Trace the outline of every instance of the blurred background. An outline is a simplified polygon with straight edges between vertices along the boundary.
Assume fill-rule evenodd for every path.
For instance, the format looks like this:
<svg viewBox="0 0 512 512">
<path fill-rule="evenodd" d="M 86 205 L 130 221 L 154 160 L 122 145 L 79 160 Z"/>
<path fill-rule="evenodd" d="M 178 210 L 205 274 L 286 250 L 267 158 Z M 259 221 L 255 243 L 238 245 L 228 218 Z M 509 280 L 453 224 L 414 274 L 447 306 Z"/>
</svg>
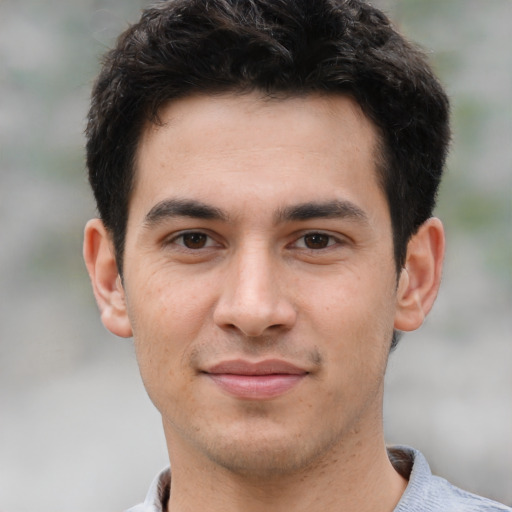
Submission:
<svg viewBox="0 0 512 512">
<path fill-rule="evenodd" d="M 117 34 L 137 18 L 147 2 L 140 0 L 0 0 L 0 510 L 4 512 L 49 511 L 102 512 L 121 510 L 142 500 L 151 479 L 168 462 L 160 421 L 141 384 L 131 342 L 113 337 L 102 328 L 81 258 L 82 226 L 96 213 L 87 184 L 82 146 L 88 98 L 101 54 L 112 45 Z M 443 288 L 433 312 L 421 330 L 404 337 L 390 361 L 385 404 L 385 420 L 388 442 L 414 445 L 425 453 L 434 471 L 462 487 L 512 505 L 512 42 L 511 38 L 512 4 L 511 0 L 373 0 L 389 13 L 399 27 L 427 50 L 453 101 L 454 143 L 437 213 L 447 225 L 448 245 Z"/>
</svg>

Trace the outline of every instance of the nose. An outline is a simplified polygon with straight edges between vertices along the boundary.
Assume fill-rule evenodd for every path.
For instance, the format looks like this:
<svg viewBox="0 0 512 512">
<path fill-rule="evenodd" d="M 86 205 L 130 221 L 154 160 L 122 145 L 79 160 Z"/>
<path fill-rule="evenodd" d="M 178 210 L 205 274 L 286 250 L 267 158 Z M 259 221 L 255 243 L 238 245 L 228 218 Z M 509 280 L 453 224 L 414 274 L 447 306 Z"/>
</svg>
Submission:
<svg viewBox="0 0 512 512">
<path fill-rule="evenodd" d="M 293 305 L 283 292 L 286 284 L 283 276 L 279 271 L 279 266 L 265 249 L 244 250 L 231 260 L 228 265 L 227 274 L 222 285 L 222 291 L 214 311 L 214 323 L 224 329 L 234 329 L 249 337 L 258 337 L 280 329 L 288 330 L 295 324 L 297 314 Z"/>
</svg>

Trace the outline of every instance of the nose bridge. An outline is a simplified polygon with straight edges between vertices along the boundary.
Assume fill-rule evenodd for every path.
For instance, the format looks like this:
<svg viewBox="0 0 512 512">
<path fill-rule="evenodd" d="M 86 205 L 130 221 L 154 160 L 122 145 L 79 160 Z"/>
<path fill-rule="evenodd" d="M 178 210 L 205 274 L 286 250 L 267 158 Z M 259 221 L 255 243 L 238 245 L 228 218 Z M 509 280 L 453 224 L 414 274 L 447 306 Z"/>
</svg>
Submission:
<svg viewBox="0 0 512 512">
<path fill-rule="evenodd" d="M 268 328 L 285 327 L 290 327 L 295 319 L 295 312 L 293 306 L 283 293 L 278 256 L 274 255 L 271 250 L 263 240 L 243 244 L 235 253 L 228 266 L 222 293 L 215 312 L 215 319 L 218 324 L 224 327 L 236 328 L 248 336 L 258 336 L 264 333 Z"/>
<path fill-rule="evenodd" d="M 241 307 L 245 305 L 254 307 L 260 304 L 263 310 L 265 306 L 269 307 L 277 294 L 276 270 L 268 249 L 261 244 L 258 244 L 262 246 L 250 247 L 240 253 L 238 257 L 234 291 L 235 293 L 235 301 L 238 301 Z"/>
</svg>

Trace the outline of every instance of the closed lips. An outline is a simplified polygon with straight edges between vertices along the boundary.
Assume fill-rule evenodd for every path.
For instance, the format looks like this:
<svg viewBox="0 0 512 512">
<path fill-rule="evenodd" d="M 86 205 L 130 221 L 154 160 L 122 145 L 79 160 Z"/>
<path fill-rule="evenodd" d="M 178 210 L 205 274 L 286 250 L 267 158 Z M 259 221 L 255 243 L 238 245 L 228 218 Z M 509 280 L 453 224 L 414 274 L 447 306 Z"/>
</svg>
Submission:
<svg viewBox="0 0 512 512">
<path fill-rule="evenodd" d="M 241 360 L 235 360 L 217 363 L 205 373 L 225 392 L 239 399 L 262 400 L 278 397 L 296 386 L 308 373 L 307 371 L 287 362 L 278 360 L 270 360 L 254 363 Z"/>
</svg>

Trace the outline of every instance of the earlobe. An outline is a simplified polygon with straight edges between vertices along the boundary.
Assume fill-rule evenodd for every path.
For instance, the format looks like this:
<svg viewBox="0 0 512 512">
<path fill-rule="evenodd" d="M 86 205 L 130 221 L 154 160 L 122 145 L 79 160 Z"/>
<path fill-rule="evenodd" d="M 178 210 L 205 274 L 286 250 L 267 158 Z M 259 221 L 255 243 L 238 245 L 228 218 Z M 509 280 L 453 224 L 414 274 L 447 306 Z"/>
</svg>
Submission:
<svg viewBox="0 0 512 512">
<path fill-rule="evenodd" d="M 420 327 L 433 305 L 440 285 L 444 252 L 444 231 L 441 221 L 436 218 L 430 218 L 422 225 L 408 243 L 406 261 L 399 278 L 397 297 L 397 305 L 394 328 L 401 331 L 411 331 Z"/>
<path fill-rule="evenodd" d="M 84 241 L 83 252 L 84 258 L 100 313 L 103 324 L 111 332 L 122 337 L 132 337 L 132 331 L 127 312 L 124 289 L 118 271 L 111 238 L 105 227 L 100 219 L 92 219 L 87 223 L 84 234 Z"/>
</svg>

